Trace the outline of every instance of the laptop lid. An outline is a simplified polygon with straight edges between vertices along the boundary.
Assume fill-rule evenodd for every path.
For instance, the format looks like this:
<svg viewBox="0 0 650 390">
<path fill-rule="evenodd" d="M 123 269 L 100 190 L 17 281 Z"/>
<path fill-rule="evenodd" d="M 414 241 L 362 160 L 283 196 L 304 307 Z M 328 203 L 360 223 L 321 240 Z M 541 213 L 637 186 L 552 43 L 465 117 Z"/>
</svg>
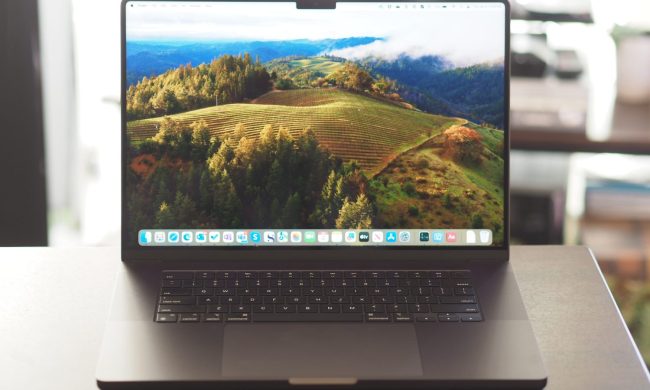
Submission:
<svg viewBox="0 0 650 390">
<path fill-rule="evenodd" d="M 248 265 L 262 265 L 273 261 L 339 263 L 368 266 L 407 261 L 417 264 L 446 259 L 508 259 L 508 211 L 509 9 L 507 1 L 472 2 L 329 2 L 308 0 L 299 2 L 189 1 L 124 1 L 122 5 L 122 103 L 123 175 L 122 246 L 123 260 L 152 259 L 246 261 Z"/>
</svg>

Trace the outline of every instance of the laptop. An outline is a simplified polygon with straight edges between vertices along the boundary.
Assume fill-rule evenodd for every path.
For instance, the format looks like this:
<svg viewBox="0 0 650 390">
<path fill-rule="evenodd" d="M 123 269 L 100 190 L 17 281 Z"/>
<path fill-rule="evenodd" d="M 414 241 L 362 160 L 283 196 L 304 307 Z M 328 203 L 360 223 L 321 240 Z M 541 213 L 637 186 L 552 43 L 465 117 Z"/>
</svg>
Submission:
<svg viewBox="0 0 650 390">
<path fill-rule="evenodd" d="M 508 208 L 509 6 L 507 1 L 412 2 L 302 0 L 294 1 L 122 1 L 122 261 L 96 373 L 100 388 L 308 388 L 540 388 L 546 384 L 545 370 L 509 261 Z"/>
</svg>

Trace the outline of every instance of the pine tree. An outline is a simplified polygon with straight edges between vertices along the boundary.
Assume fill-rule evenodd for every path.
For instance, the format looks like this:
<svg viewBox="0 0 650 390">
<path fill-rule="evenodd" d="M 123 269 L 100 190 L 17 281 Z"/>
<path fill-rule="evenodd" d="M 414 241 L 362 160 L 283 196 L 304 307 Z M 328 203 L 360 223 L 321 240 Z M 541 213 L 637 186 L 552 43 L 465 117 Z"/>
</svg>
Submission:
<svg viewBox="0 0 650 390">
<path fill-rule="evenodd" d="M 336 221 L 336 228 L 341 229 L 368 229 L 372 227 L 372 216 L 373 214 L 372 207 L 365 194 L 360 194 L 355 202 L 351 202 L 347 199 L 345 199 L 340 211 L 339 216 Z"/>
</svg>

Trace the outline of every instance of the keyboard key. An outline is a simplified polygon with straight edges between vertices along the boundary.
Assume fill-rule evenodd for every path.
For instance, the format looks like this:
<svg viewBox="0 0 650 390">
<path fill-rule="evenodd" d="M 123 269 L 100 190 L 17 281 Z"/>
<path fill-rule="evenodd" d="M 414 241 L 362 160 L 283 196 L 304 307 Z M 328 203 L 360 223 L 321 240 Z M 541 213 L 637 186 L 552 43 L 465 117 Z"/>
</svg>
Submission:
<svg viewBox="0 0 650 390">
<path fill-rule="evenodd" d="M 350 297 L 342 296 L 330 296 L 329 299 L 329 303 L 333 303 L 332 304 L 336 303 L 340 304 L 351 303 L 351 301 Z"/>
<path fill-rule="evenodd" d="M 318 306 L 316 305 L 311 304 L 307 304 L 305 305 L 298 305 L 298 312 L 301 313 L 317 313 L 318 311 Z"/>
<path fill-rule="evenodd" d="M 400 279 L 409 277 L 408 276 L 408 273 L 405 271 L 394 271 L 387 273 L 387 277 L 392 278 L 400 278 Z"/>
<path fill-rule="evenodd" d="M 320 307 L 320 313 L 339 313 L 341 310 L 341 305 L 337 304 L 321 304 Z"/>
<path fill-rule="evenodd" d="M 400 304 L 413 304 L 417 302 L 417 300 L 415 296 L 404 296 L 400 295 L 395 297 L 395 303 Z"/>
<path fill-rule="evenodd" d="M 275 271 L 267 271 L 265 272 L 261 272 L 259 273 L 259 277 L 263 279 L 278 279 L 279 277 L 279 272 Z M 281 278 L 285 278 L 284 276 Z"/>
<path fill-rule="evenodd" d="M 196 298 L 191 296 L 161 296 L 160 299 L 160 304 L 171 305 L 192 305 L 196 304 Z"/>
<path fill-rule="evenodd" d="M 194 288 L 193 291 L 193 295 L 202 296 L 209 296 L 214 295 L 214 289 L 212 288 Z"/>
<path fill-rule="evenodd" d="M 471 277 L 471 272 L 469 271 L 455 271 L 451 273 L 451 277 L 456 279 L 469 278 Z"/>
<path fill-rule="evenodd" d="M 397 322 L 413 322 L 413 315 L 408 313 L 403 313 L 399 312 L 397 313 L 393 313 L 393 317 L 396 323 Z"/>
<path fill-rule="evenodd" d="M 415 317 L 415 321 L 418 322 L 436 322 L 437 320 L 436 315 L 434 314 L 427 314 L 425 315 L 416 315 Z"/>
<path fill-rule="evenodd" d="M 386 311 L 385 306 L 384 304 L 369 304 L 365 305 L 365 312 L 368 313 L 383 313 Z"/>
<path fill-rule="evenodd" d="M 253 271 L 240 271 L 238 274 L 238 278 L 241 279 L 257 279 L 258 277 L 258 273 Z"/>
<path fill-rule="evenodd" d="M 183 280 L 176 279 L 173 279 L 169 280 L 163 280 L 162 285 L 162 287 L 182 287 L 182 284 Z"/>
<path fill-rule="evenodd" d="M 249 305 L 233 305 L 229 308 L 231 309 L 230 312 L 233 313 L 246 313 L 251 311 L 251 306 Z"/>
<path fill-rule="evenodd" d="M 391 305 L 387 305 L 386 308 L 388 312 L 402 312 L 407 313 L 408 311 L 408 306 L 405 304 L 393 304 Z"/>
<path fill-rule="evenodd" d="M 408 306 L 410 314 L 411 313 L 428 313 L 429 311 L 429 305 L 423 304 L 409 304 Z"/>
<path fill-rule="evenodd" d="M 430 274 L 430 278 L 437 279 L 441 279 L 448 278 L 448 272 L 444 271 L 432 271 Z"/>
<path fill-rule="evenodd" d="M 306 297 L 296 296 L 292 296 L 288 297 L 285 297 L 285 303 L 290 304 L 305 304 L 307 301 Z"/>
<path fill-rule="evenodd" d="M 288 271 L 284 271 L 280 273 L 280 277 L 283 279 L 299 279 L 300 277 L 300 272 Z"/>
<path fill-rule="evenodd" d="M 163 287 L 161 290 L 161 295 L 165 296 L 178 295 L 192 295 L 192 289 L 190 288 L 185 288 L 167 287 Z"/>
<path fill-rule="evenodd" d="M 381 313 L 370 313 L 366 314 L 366 320 L 369 322 L 391 322 L 391 317 L 389 314 Z"/>
<path fill-rule="evenodd" d="M 432 294 L 438 296 L 447 296 L 452 295 L 452 291 L 450 288 L 434 287 L 432 289 Z"/>
<path fill-rule="evenodd" d="M 296 305 L 290 304 L 286 304 L 282 305 L 275 305 L 274 308 L 276 313 L 295 313 L 296 311 Z"/>
<path fill-rule="evenodd" d="M 440 303 L 447 304 L 472 304 L 476 303 L 476 297 L 474 296 L 455 296 L 451 297 L 440 297 Z"/>
<path fill-rule="evenodd" d="M 218 305 L 208 305 L 207 310 L 210 313 L 225 313 L 229 312 L 230 308 L 229 305 L 224 305 L 220 304 Z"/>
<path fill-rule="evenodd" d="M 196 277 L 197 279 L 210 280 L 215 279 L 215 273 L 213 272 L 208 272 L 202 271 L 204 272 L 198 272 L 196 273 Z"/>
<path fill-rule="evenodd" d="M 236 279 L 237 273 L 233 271 L 227 271 L 223 272 L 216 272 L 215 275 L 216 279 L 225 279 L 223 280 L 232 279 Z"/>
<path fill-rule="evenodd" d="M 384 279 L 386 276 L 385 272 L 381 271 L 366 271 L 365 273 L 365 277 L 368 279 Z"/>
<path fill-rule="evenodd" d="M 196 298 L 199 305 L 217 304 L 218 303 L 218 299 L 217 297 L 207 296 L 200 296 Z M 194 299 L 194 297 L 191 298 Z"/>
<path fill-rule="evenodd" d="M 464 322 L 475 322 L 482 321 L 482 316 L 479 314 L 461 314 L 461 321 Z"/>
<path fill-rule="evenodd" d="M 459 317 L 457 314 L 451 313 L 441 313 L 443 314 L 438 314 L 438 321 L 441 322 L 457 322 L 459 321 Z"/>
<path fill-rule="evenodd" d="M 158 305 L 158 313 L 202 313 L 206 311 L 206 306 L 200 305 Z"/>
<path fill-rule="evenodd" d="M 221 313 L 206 313 L 203 318 L 204 322 L 220 322 L 224 319 L 223 318 Z"/>
<path fill-rule="evenodd" d="M 363 272 L 359 271 L 347 271 L 345 272 L 344 273 L 344 278 L 349 279 L 359 279 L 364 277 L 364 276 Z"/>
<path fill-rule="evenodd" d="M 196 288 L 200 288 L 203 287 L 203 280 L 182 280 L 182 287 Z"/>
<path fill-rule="evenodd" d="M 301 313 L 279 314 L 253 313 L 253 321 L 258 322 L 362 322 L 364 317 L 361 313 L 325 313 Z"/>
<path fill-rule="evenodd" d="M 454 289 L 454 294 L 457 295 L 475 295 L 475 292 L 473 288 L 469 287 L 458 287 Z"/>
<path fill-rule="evenodd" d="M 231 313 L 229 314 L 224 314 L 224 318 L 226 322 L 250 322 L 250 314 L 248 313 Z"/>
<path fill-rule="evenodd" d="M 321 279 L 321 273 L 317 271 L 303 271 L 301 275 L 303 279 Z"/>
<path fill-rule="evenodd" d="M 255 313 L 273 313 L 273 306 L 271 305 L 263 304 L 259 304 L 257 305 L 253 305 L 252 307 L 252 311 Z"/>
<path fill-rule="evenodd" d="M 342 306 L 342 312 L 347 313 L 360 313 L 364 310 L 362 310 L 362 306 L 353 304 L 345 304 L 343 305 Z"/>
<path fill-rule="evenodd" d="M 180 322 L 200 322 L 202 316 L 198 313 L 184 313 L 180 315 Z"/>
<path fill-rule="evenodd" d="M 417 298 L 417 302 L 420 303 L 431 304 L 438 303 L 438 298 L 434 296 L 418 296 Z M 452 303 L 457 303 L 455 302 L 449 302 Z M 447 298 L 445 297 L 440 297 L 443 298 Z"/>
<path fill-rule="evenodd" d="M 156 315 L 156 322 L 170 323 L 171 322 L 177 322 L 178 318 L 178 315 L 174 313 L 159 313 L 157 314 Z"/>
<path fill-rule="evenodd" d="M 478 305 L 472 304 L 466 304 L 468 305 L 460 304 L 432 304 L 430 306 L 432 312 L 443 313 L 478 313 L 479 311 Z"/>
<path fill-rule="evenodd" d="M 164 271 L 162 275 L 163 280 L 180 279 L 182 280 L 186 279 L 190 279 L 190 280 L 194 278 L 194 273 L 192 272 L 188 272 L 184 271 L 180 272 L 174 271 Z"/>
</svg>

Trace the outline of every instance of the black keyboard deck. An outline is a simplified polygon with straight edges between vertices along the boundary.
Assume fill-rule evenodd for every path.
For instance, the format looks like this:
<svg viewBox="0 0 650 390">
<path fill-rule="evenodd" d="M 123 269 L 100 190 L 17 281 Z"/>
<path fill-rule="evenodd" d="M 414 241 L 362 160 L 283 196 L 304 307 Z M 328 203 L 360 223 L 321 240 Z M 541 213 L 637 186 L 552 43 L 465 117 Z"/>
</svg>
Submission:
<svg viewBox="0 0 650 390">
<path fill-rule="evenodd" d="M 482 321 L 478 300 L 472 284 L 471 272 L 467 270 L 447 270 L 443 271 L 163 271 L 162 284 L 154 320 L 161 323 L 192 322 L 320 322 L 469 322 Z"/>
</svg>

